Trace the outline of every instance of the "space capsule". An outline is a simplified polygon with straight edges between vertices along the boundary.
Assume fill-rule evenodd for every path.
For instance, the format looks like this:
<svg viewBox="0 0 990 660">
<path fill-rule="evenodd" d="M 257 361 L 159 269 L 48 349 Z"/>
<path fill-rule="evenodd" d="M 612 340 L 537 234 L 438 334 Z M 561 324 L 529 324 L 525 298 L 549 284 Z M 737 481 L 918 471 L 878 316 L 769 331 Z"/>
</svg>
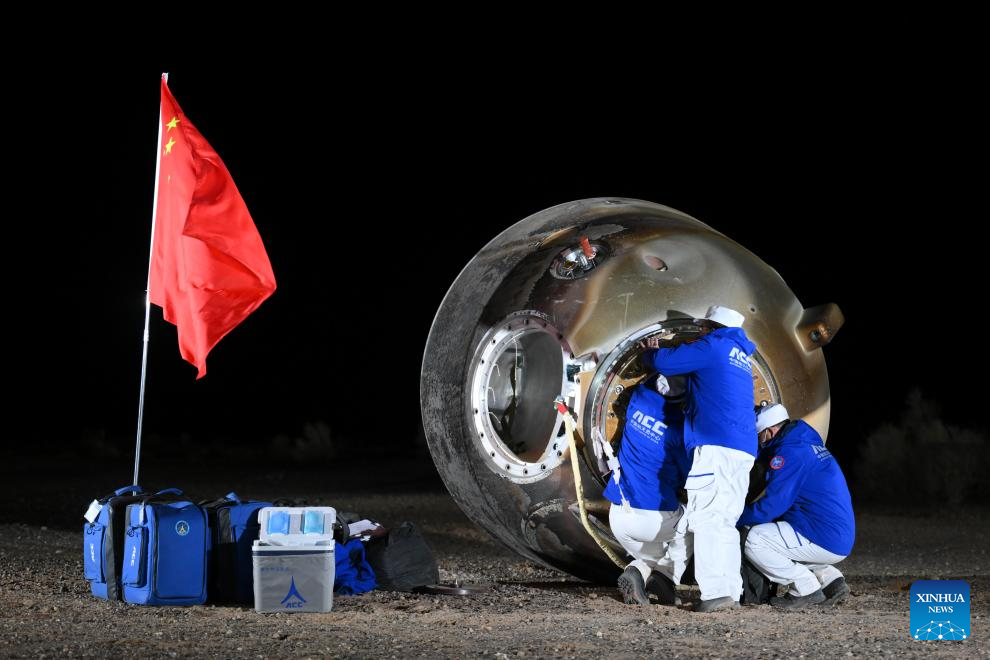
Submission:
<svg viewBox="0 0 990 660">
<path fill-rule="evenodd" d="M 711 305 L 725 305 L 745 314 L 744 330 L 758 348 L 751 357 L 755 405 L 783 402 L 794 417 L 801 417 L 827 437 L 830 408 L 828 379 L 821 347 L 830 341 L 844 320 L 833 303 L 805 309 L 774 269 L 738 243 L 688 215 L 659 204 L 634 199 L 600 198 L 568 202 L 537 213 L 504 230 L 468 263 L 448 291 L 436 315 L 427 342 L 421 372 L 421 415 L 431 455 L 448 490 L 468 517 L 508 547 L 530 560 L 594 581 L 613 582 L 619 571 L 581 522 L 563 414 L 552 403 L 561 396 L 574 414 L 581 488 L 593 530 L 621 555 L 625 553 L 608 530 L 608 502 L 601 497 L 607 475 L 589 440 L 595 434 L 614 444 L 621 436 L 626 391 L 646 375 L 639 364 L 639 340 L 654 336 L 670 346 L 697 336 L 699 320 Z"/>
</svg>

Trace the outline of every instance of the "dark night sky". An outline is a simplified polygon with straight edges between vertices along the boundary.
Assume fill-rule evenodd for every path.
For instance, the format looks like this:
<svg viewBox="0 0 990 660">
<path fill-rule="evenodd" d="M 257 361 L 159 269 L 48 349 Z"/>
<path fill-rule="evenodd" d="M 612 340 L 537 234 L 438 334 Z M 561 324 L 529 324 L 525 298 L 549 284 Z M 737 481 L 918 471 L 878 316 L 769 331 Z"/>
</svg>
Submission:
<svg viewBox="0 0 990 660">
<path fill-rule="evenodd" d="M 233 70 L 229 64 L 190 67 L 161 62 L 66 80 L 45 73 L 22 82 L 18 149 L 26 160 L 21 218 L 8 214 L 8 264 L 13 314 L 9 380 L 18 392 L 8 412 L 24 425 L 19 438 L 74 445 L 85 428 L 106 428 L 114 438 L 132 436 L 136 414 L 158 107 L 158 75 L 169 69 L 170 87 L 187 115 L 222 157 L 240 188 L 267 247 L 279 285 L 276 294 L 212 351 L 205 380 L 179 358 L 174 331 L 153 307 L 146 425 L 150 433 L 190 432 L 194 438 L 262 441 L 279 432 L 296 433 L 305 421 L 324 420 L 348 442 L 372 443 L 417 433 L 419 364 L 432 317 L 453 278 L 478 249 L 507 226 L 543 208 L 578 198 L 618 195 L 655 201 L 682 210 L 735 239 L 775 267 L 806 307 L 835 301 L 846 313 L 846 325 L 826 350 L 833 390 L 833 444 L 847 457 L 870 428 L 895 417 L 908 390 L 917 385 L 940 402 L 950 422 L 983 427 L 982 359 L 974 330 L 984 299 L 983 251 L 977 238 L 986 211 L 974 200 L 986 185 L 985 170 L 968 164 L 981 152 L 969 83 L 948 73 L 874 63 L 813 62 L 797 76 L 785 71 L 717 68 L 707 76 L 653 77 L 551 64 L 534 68 L 487 61 L 464 72 L 410 59 L 382 69 L 323 66 Z"/>
</svg>

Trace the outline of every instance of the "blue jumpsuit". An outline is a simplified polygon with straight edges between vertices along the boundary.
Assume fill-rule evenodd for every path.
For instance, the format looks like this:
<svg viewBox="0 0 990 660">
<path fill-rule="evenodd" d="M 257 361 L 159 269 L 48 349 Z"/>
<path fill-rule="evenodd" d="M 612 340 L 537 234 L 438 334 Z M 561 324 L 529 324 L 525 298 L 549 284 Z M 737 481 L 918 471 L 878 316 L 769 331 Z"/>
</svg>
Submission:
<svg viewBox="0 0 990 660">
<path fill-rule="evenodd" d="M 621 445 L 619 452 L 620 486 L 616 484 L 611 474 L 603 495 L 613 503 L 609 513 L 609 524 L 616 539 L 634 559 L 629 565 L 639 569 L 645 581 L 653 571 L 658 571 L 674 582 L 678 581 L 690 556 L 690 548 L 684 548 L 683 534 L 678 535 L 677 527 L 684 511 L 677 497 L 677 490 L 683 486 L 690 462 L 683 445 L 683 414 L 678 403 L 669 402 L 656 391 L 656 378 L 651 378 L 633 388 L 627 410 Z M 684 551 L 674 560 L 668 556 L 667 548 L 676 538 Z M 629 508 L 620 505 L 622 494 L 629 501 Z"/>
<path fill-rule="evenodd" d="M 713 330 L 695 341 L 675 347 L 646 351 L 643 356 L 644 365 L 668 376 L 687 375 L 688 395 L 685 426 L 685 447 L 691 454 L 691 469 L 684 484 L 689 496 L 683 521 L 678 525 L 678 534 L 668 546 L 668 555 L 679 568 L 694 549 L 695 573 L 704 602 L 728 597 L 738 601 L 743 587 L 740 573 L 741 553 L 739 535 L 735 525 L 743 508 L 748 487 L 750 470 L 757 452 L 756 421 L 754 410 L 752 368 L 748 357 L 756 348 L 741 328 L 724 327 Z"/>
<path fill-rule="evenodd" d="M 645 366 L 668 376 L 688 374 L 688 403 L 686 411 L 685 444 L 688 452 L 701 445 L 717 445 L 745 452 L 755 457 L 757 452 L 756 426 L 754 408 L 752 372 L 748 357 L 756 348 L 741 328 L 719 328 L 696 341 L 671 348 L 645 350 L 642 360 Z"/>
<path fill-rule="evenodd" d="M 855 524 L 850 495 L 843 473 L 816 431 L 801 419 L 786 424 L 778 434 L 760 453 L 768 462 L 765 496 L 745 507 L 737 525 L 755 525 L 785 520 L 802 536 L 834 554 L 847 556 L 852 550 L 855 534 Z"/>
<path fill-rule="evenodd" d="M 654 389 L 655 378 L 634 387 L 627 409 L 619 455 L 621 489 L 632 507 L 651 511 L 674 511 L 680 506 L 676 491 L 682 487 L 690 465 L 683 441 L 683 415 L 679 404 L 670 403 Z M 619 488 L 610 477 L 603 496 L 615 504 L 621 504 Z"/>
</svg>

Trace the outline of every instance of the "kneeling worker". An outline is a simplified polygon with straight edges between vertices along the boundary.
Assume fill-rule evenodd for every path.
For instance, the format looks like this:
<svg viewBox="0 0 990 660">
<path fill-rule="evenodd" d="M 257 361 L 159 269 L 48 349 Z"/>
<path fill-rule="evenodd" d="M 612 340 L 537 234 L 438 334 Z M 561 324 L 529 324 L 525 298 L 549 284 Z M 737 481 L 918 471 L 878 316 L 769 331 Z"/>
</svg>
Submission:
<svg viewBox="0 0 990 660">
<path fill-rule="evenodd" d="M 771 605 L 784 608 L 797 608 L 814 604 L 834 605 L 847 597 L 849 589 L 841 573 L 833 566 L 849 554 L 854 543 L 855 526 L 849 491 L 841 470 L 816 431 L 802 420 L 791 421 L 785 406 L 774 404 L 761 410 L 757 417 L 757 430 L 763 458 L 769 459 L 765 495 L 745 508 L 738 522 L 739 526 L 753 525 L 746 539 L 745 555 L 769 580 L 782 585 L 792 584 L 786 595 L 771 599 Z"/>
<path fill-rule="evenodd" d="M 666 558 L 668 544 L 674 537 L 684 509 L 677 497 L 677 489 L 682 488 L 690 465 L 683 441 L 683 414 L 681 406 L 686 389 L 684 379 L 653 375 L 633 388 L 627 409 L 619 454 L 619 483 L 610 477 L 603 496 L 613 503 L 610 509 L 609 522 L 614 536 L 634 559 L 619 578 L 618 586 L 627 604 L 650 604 L 647 591 L 657 594 L 661 604 L 674 605 L 676 601 L 674 582 L 679 581 L 690 552 L 676 563 Z"/>
</svg>

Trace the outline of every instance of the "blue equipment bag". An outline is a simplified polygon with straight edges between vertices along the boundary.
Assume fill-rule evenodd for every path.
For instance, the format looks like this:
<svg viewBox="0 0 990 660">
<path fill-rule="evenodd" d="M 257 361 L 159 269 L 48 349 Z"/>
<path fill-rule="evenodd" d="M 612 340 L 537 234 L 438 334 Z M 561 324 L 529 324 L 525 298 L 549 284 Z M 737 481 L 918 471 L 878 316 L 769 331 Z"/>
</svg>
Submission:
<svg viewBox="0 0 990 660">
<path fill-rule="evenodd" d="M 259 537 L 258 511 L 263 508 L 273 506 L 271 502 L 245 501 L 232 491 L 220 499 L 200 502 L 208 517 L 211 537 L 211 547 L 208 553 L 208 592 L 210 601 L 216 602 L 252 604 L 254 598 L 252 556 L 252 545 Z"/>
<path fill-rule="evenodd" d="M 183 497 L 181 491 L 171 489 L 152 496 L 147 496 L 126 508 L 127 525 L 121 579 L 124 600 L 128 603 L 142 605 L 201 605 L 206 599 L 206 558 L 210 538 L 206 513 L 201 507 Z"/>
<path fill-rule="evenodd" d="M 100 509 L 93 521 L 84 524 L 83 533 L 83 550 L 84 578 L 90 582 L 92 595 L 110 600 L 120 600 L 122 596 L 120 584 L 120 574 L 125 532 L 125 507 L 144 497 L 141 486 L 132 485 L 119 489 L 97 500 Z"/>
</svg>

